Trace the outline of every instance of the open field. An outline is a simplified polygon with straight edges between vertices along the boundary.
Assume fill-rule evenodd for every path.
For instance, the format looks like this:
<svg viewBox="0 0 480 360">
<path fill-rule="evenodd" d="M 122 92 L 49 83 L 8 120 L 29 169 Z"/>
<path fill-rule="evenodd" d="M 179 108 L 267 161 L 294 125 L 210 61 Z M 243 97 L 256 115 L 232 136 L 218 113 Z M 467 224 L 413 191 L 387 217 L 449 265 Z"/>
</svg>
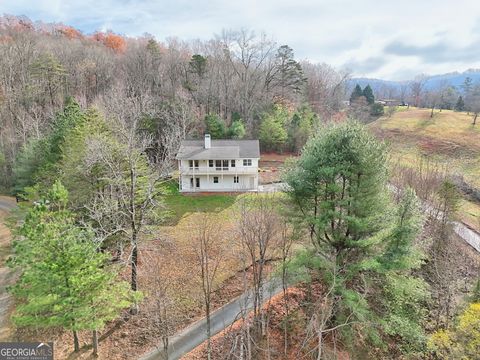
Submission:
<svg viewBox="0 0 480 360">
<path fill-rule="evenodd" d="M 472 116 L 464 112 L 456 112 L 449 110 L 435 111 L 433 118 L 430 118 L 430 109 L 409 108 L 411 109 L 395 112 L 391 118 L 383 117 L 369 125 L 373 132 L 389 144 L 392 162 L 408 167 L 418 166 L 420 162 L 425 161 L 436 164 L 453 175 L 459 175 L 464 178 L 467 183 L 476 188 L 480 188 L 480 125 L 472 126 Z M 461 220 L 471 227 L 480 230 L 480 204 L 463 198 L 460 205 L 459 216 Z"/>
<path fill-rule="evenodd" d="M 427 157 L 441 164 L 448 166 L 451 171 L 463 175 L 468 182 L 480 188 L 480 126 L 472 126 L 472 117 L 463 112 L 456 112 L 449 110 L 435 111 L 434 117 L 430 119 L 430 110 L 412 108 L 408 110 L 397 112 L 390 118 L 383 117 L 370 124 L 370 128 L 380 137 L 386 140 L 391 146 L 393 157 L 407 163 L 411 163 L 417 160 L 419 156 Z"/>
</svg>

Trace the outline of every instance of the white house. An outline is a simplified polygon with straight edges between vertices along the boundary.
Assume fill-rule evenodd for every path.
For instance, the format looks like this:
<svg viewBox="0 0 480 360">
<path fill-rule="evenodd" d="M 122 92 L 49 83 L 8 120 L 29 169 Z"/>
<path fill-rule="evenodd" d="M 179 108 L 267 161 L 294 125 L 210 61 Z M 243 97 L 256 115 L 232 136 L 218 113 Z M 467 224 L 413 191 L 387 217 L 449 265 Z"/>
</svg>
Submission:
<svg viewBox="0 0 480 360">
<path fill-rule="evenodd" d="M 186 140 L 182 141 L 177 157 L 179 169 L 179 191 L 184 192 L 205 192 L 258 191 L 258 162 L 260 157 L 259 140 L 211 140 L 210 135 L 206 134 L 204 140 Z"/>
</svg>

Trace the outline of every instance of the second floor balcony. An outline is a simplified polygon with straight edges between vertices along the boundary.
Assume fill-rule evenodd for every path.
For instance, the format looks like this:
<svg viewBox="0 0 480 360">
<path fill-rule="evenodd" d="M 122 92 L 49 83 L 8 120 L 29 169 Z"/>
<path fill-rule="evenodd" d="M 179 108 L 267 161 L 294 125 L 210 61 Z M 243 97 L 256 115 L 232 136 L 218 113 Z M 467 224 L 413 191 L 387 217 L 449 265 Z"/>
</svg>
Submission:
<svg viewBox="0 0 480 360">
<path fill-rule="evenodd" d="M 258 168 L 253 166 L 244 167 L 242 166 L 234 167 L 212 166 L 214 167 L 206 166 L 200 166 L 196 167 L 182 166 L 179 170 L 181 174 L 185 175 L 189 175 L 216 174 L 232 175 L 241 174 L 254 174 L 258 172 Z"/>
</svg>

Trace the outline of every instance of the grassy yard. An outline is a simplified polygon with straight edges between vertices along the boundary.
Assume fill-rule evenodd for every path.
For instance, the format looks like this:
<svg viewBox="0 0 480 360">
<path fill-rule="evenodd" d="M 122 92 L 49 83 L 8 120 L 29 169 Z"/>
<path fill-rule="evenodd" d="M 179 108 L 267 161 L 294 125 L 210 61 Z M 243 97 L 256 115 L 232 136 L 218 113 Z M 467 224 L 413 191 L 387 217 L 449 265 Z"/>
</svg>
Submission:
<svg viewBox="0 0 480 360">
<path fill-rule="evenodd" d="M 234 204 L 238 195 L 236 194 L 207 194 L 209 195 L 195 194 L 185 195 L 180 193 L 178 189 L 178 184 L 174 179 L 166 184 L 165 191 L 166 191 L 165 202 L 165 206 L 168 210 L 168 216 L 167 223 L 171 225 L 177 224 L 181 218 L 187 214 L 197 212 L 213 212 L 218 213 Z"/>
<path fill-rule="evenodd" d="M 472 126 L 472 116 L 464 112 L 456 112 L 449 110 L 435 111 L 433 118 L 430 117 L 431 109 L 425 109 L 411 108 L 398 111 L 389 118 L 385 116 L 368 125 L 374 133 L 389 143 L 392 162 L 409 167 L 415 167 L 425 160 L 438 164 L 453 174 L 457 174 L 463 176 L 467 182 L 480 189 L 480 125 Z M 480 204 L 469 201 L 465 199 L 461 203 L 459 212 L 461 220 L 478 230 L 480 229 Z"/>
</svg>

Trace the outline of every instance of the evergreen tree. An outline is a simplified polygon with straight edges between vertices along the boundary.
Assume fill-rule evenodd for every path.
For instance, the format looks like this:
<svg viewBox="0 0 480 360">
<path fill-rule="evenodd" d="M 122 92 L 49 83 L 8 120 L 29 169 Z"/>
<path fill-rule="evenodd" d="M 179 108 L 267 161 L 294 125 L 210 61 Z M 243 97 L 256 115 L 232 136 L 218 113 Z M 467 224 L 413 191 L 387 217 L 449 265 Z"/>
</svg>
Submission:
<svg viewBox="0 0 480 360">
<path fill-rule="evenodd" d="M 464 111 L 465 109 L 465 103 L 462 96 L 459 96 L 456 103 L 455 108 L 456 111 Z"/>
<path fill-rule="evenodd" d="M 82 121 L 77 123 L 74 129 L 71 130 L 65 138 L 61 158 L 56 167 L 57 176 L 69 192 L 69 203 L 76 209 L 82 209 L 89 204 L 97 191 L 105 191 L 107 185 L 106 181 L 105 170 L 106 165 L 96 161 L 97 159 L 88 153 L 88 144 L 98 144 L 106 143 L 115 144 L 115 138 L 104 119 L 96 109 L 90 109 L 84 113 Z M 99 156 L 101 151 L 97 151 L 95 155 Z M 94 228 L 99 224 L 91 223 Z M 121 218 L 120 214 L 117 214 L 117 218 Z"/>
<path fill-rule="evenodd" d="M 189 63 L 190 71 L 197 75 L 198 77 L 202 78 L 204 75 L 206 71 L 207 65 L 207 59 L 201 55 L 197 54 L 194 54 L 191 59 Z"/>
<path fill-rule="evenodd" d="M 387 174 L 385 145 L 377 140 L 361 124 L 348 122 L 322 129 L 317 136 L 309 140 L 300 158 L 291 164 L 284 178 L 289 186 L 288 195 L 291 200 L 289 214 L 292 221 L 306 230 L 310 236 L 312 247 L 297 257 L 293 267 L 320 278 L 330 290 L 331 316 L 326 326 L 333 328 L 338 326 L 342 337 L 346 344 L 354 345 L 360 331 L 362 339 L 366 339 L 378 346 L 381 342 L 377 324 L 383 325 L 383 330 L 392 336 L 402 336 L 408 345 L 411 341 L 413 347 L 418 346 L 413 340 L 416 334 L 421 333 L 421 301 L 425 296 L 423 282 L 411 276 L 410 269 L 419 263 L 419 256 L 411 251 L 412 243 L 418 229 L 417 209 L 411 196 L 407 198 L 396 216 L 387 192 Z M 388 293 L 384 306 L 391 310 L 385 315 L 373 305 L 375 294 Z M 394 320 L 407 326 L 401 329 L 386 326 Z M 413 315 L 408 313 L 408 306 L 419 301 Z M 401 295 L 405 289 L 409 291 L 402 300 Z M 416 326 L 408 332 L 408 324 Z M 354 321 L 354 326 L 344 325 Z"/>
<path fill-rule="evenodd" d="M 357 100 L 362 96 L 364 96 L 363 92 L 359 84 L 357 84 L 351 94 L 350 99 L 350 104 L 351 104 Z"/>
<path fill-rule="evenodd" d="M 149 39 L 146 47 L 147 49 L 147 50 L 152 57 L 157 58 L 160 56 L 160 48 L 157 42 L 153 39 Z"/>
<path fill-rule="evenodd" d="M 371 85 L 366 85 L 362 92 L 363 96 L 366 98 L 367 102 L 369 105 L 373 105 L 374 103 L 375 98 L 374 97 L 373 91 L 370 86 Z"/>
<path fill-rule="evenodd" d="M 427 311 L 426 303 L 429 296 L 428 287 L 424 280 L 412 275 L 412 270 L 418 269 L 422 264 L 423 254 L 414 247 L 413 243 L 422 226 L 422 218 L 419 211 L 420 207 L 417 197 L 412 189 L 405 189 L 394 219 L 392 230 L 385 240 L 385 248 L 374 263 L 372 263 L 372 268 L 385 275 L 378 285 L 385 311 L 380 322 L 385 333 L 402 341 L 397 341 L 403 353 L 413 353 L 421 351 L 426 339 L 423 328 L 423 324 Z"/>
<path fill-rule="evenodd" d="M 470 95 L 473 89 L 473 82 L 472 78 L 468 77 L 467 76 L 464 80 L 463 84 L 461 86 L 464 96 L 467 97 Z"/>
<path fill-rule="evenodd" d="M 53 170 L 51 168 L 59 161 L 62 155 L 62 147 L 63 149 L 65 139 L 72 130 L 78 125 L 85 121 L 85 114 L 81 109 L 78 103 L 73 98 L 69 97 L 66 101 L 63 111 L 58 114 L 55 118 L 52 131 L 48 137 L 47 144 L 48 148 L 46 154 L 42 154 L 46 161 L 43 171 Z"/>
<path fill-rule="evenodd" d="M 383 116 L 384 114 L 384 105 L 379 103 L 375 103 L 370 106 L 370 114 L 377 117 L 379 116 Z"/>
<path fill-rule="evenodd" d="M 259 139 L 262 146 L 263 150 L 272 151 L 281 151 L 283 146 L 287 140 L 288 136 L 287 132 L 285 128 L 289 118 L 288 111 L 283 107 L 278 105 L 273 109 L 274 110 L 266 115 L 260 126 L 259 135 Z"/>
<path fill-rule="evenodd" d="M 45 187 L 49 187 L 57 177 L 57 171 L 56 167 L 57 163 L 62 157 L 62 151 L 66 138 L 76 126 L 81 124 L 85 119 L 85 115 L 78 104 L 71 98 L 67 98 L 63 111 L 58 113 L 54 119 L 52 129 L 45 139 L 37 140 L 35 139 L 28 142 L 19 154 L 14 165 L 13 171 L 15 175 L 15 193 L 19 193 L 24 191 L 25 187 L 31 186 L 41 181 Z"/>
<path fill-rule="evenodd" d="M 215 114 L 208 114 L 205 118 L 206 128 L 206 132 L 210 134 L 212 139 L 221 139 L 225 138 L 226 134 L 226 130 L 224 121 L 217 115 Z"/>
<path fill-rule="evenodd" d="M 59 97 L 60 93 L 65 90 L 67 73 L 63 65 L 51 54 L 42 54 L 30 67 L 32 78 L 36 80 L 34 84 L 36 87 L 40 88 L 42 94 L 48 94 L 51 107 L 55 106 L 56 101 Z M 41 102 L 45 102 L 45 99 L 41 99 Z"/>
<path fill-rule="evenodd" d="M 106 322 L 118 316 L 120 310 L 132 304 L 133 298 L 126 282 L 118 280 L 116 271 L 108 265 L 109 254 L 99 252 L 90 232 L 77 226 L 71 213 L 67 210 L 68 192 L 60 183 L 56 182 L 45 199 L 35 202 L 28 212 L 24 222 L 16 232 L 18 239 L 15 243 L 12 264 L 21 270 L 20 278 L 12 289 L 13 294 L 21 300 L 13 317 L 14 322 L 20 326 L 47 327 L 61 327 L 73 331 L 75 352 L 79 350 L 77 330 L 93 330 L 94 355 L 97 353 L 97 330 L 102 329 Z"/>
<path fill-rule="evenodd" d="M 43 156 L 46 152 L 46 140 L 30 139 L 22 148 L 16 158 L 13 166 L 14 182 L 14 194 L 20 194 L 24 192 L 25 188 L 33 186 L 36 182 L 37 178 L 36 176 L 40 168 L 45 164 L 45 160 Z"/>
<path fill-rule="evenodd" d="M 295 93 L 300 91 L 303 85 L 306 81 L 301 65 L 294 59 L 294 52 L 288 45 L 284 45 L 278 48 L 275 58 L 276 62 L 271 77 L 271 81 L 274 86 L 280 86 L 282 96 L 285 96 L 286 91 L 290 90 Z"/>
<path fill-rule="evenodd" d="M 245 135 L 245 128 L 242 120 L 240 119 L 238 120 L 234 120 L 228 130 L 228 137 L 232 139 L 242 139 Z"/>
<path fill-rule="evenodd" d="M 288 128 L 288 141 L 290 150 L 295 152 L 299 152 L 303 147 L 312 134 L 313 134 L 318 127 L 319 120 L 317 115 L 312 110 L 308 105 L 304 105 L 299 107 L 293 115 L 292 119 Z"/>
</svg>

